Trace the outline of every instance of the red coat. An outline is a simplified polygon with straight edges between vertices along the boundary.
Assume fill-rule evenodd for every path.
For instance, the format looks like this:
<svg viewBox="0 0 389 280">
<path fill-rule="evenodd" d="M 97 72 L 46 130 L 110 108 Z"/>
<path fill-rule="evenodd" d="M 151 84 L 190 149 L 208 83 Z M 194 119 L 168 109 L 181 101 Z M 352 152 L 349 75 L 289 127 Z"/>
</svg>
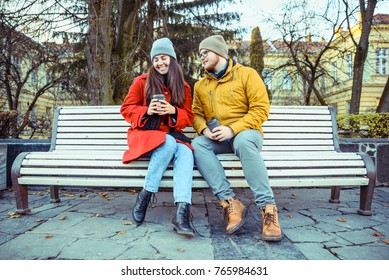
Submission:
<svg viewBox="0 0 389 280">
<path fill-rule="evenodd" d="M 127 135 L 127 141 L 129 149 L 123 154 L 123 163 L 128 163 L 155 149 L 160 145 L 165 142 L 165 136 L 169 131 L 171 127 L 176 131 L 182 132 L 182 129 L 192 124 L 194 116 L 192 112 L 192 99 L 190 86 L 185 81 L 185 102 L 182 108 L 176 107 L 177 111 L 177 120 L 174 124 L 170 116 L 161 116 L 161 125 L 159 130 L 142 130 L 138 128 L 143 127 L 146 122 L 141 123 L 142 118 L 144 117 L 147 111 L 148 107 L 146 104 L 146 94 L 145 90 L 147 74 L 143 74 L 135 78 L 121 107 L 120 111 L 125 120 L 130 124 Z M 170 103 L 171 97 L 169 90 L 165 86 L 164 93 L 166 96 L 166 101 Z M 188 147 L 192 149 L 189 143 L 185 143 Z"/>
</svg>

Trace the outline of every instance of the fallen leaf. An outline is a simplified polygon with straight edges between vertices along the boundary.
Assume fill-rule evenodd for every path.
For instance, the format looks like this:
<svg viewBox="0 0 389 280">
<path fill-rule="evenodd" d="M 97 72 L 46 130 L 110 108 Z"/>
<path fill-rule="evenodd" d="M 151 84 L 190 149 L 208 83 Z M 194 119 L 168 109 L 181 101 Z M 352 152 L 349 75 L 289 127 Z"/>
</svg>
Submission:
<svg viewBox="0 0 389 280">
<path fill-rule="evenodd" d="M 14 213 L 16 212 L 8 212 L 9 219 L 10 218 L 14 218 L 12 219 L 18 218 L 22 215 L 18 214 Z"/>
<path fill-rule="evenodd" d="M 90 218 L 94 216 L 93 214 L 86 214 L 85 216 L 86 218 Z"/>
<path fill-rule="evenodd" d="M 39 223 L 41 222 L 44 222 L 46 220 L 42 219 L 39 219 L 35 221 Z"/>
<path fill-rule="evenodd" d="M 63 196 L 74 197 L 74 193 L 73 192 L 63 191 L 61 193 Z"/>
<path fill-rule="evenodd" d="M 293 216 L 293 214 L 288 214 L 287 216 L 288 218 L 292 218 Z"/>
<path fill-rule="evenodd" d="M 53 238 L 53 235 L 46 235 L 45 238 L 48 239 Z"/>
<path fill-rule="evenodd" d="M 383 234 L 379 232 L 375 232 L 374 235 L 374 236 L 379 237 L 383 236 L 381 235 Z"/>
<path fill-rule="evenodd" d="M 132 221 L 127 221 L 122 223 L 124 225 L 132 225 L 133 224 Z"/>
<path fill-rule="evenodd" d="M 103 214 L 97 214 L 94 216 L 99 217 L 103 217 Z"/>
<path fill-rule="evenodd" d="M 387 240 L 383 240 L 384 243 L 389 245 L 389 239 L 385 239 Z"/>
<path fill-rule="evenodd" d="M 44 193 L 40 192 L 38 192 L 37 195 L 40 196 L 44 196 Z"/>
<path fill-rule="evenodd" d="M 342 218 L 338 218 L 337 221 L 342 222 L 346 222 L 346 219 L 341 217 Z"/>
<path fill-rule="evenodd" d="M 273 192 L 277 195 L 281 194 L 281 192 L 279 191 L 275 191 L 277 192 Z"/>
<path fill-rule="evenodd" d="M 118 234 L 125 234 L 126 232 L 124 229 L 123 231 L 119 231 Z"/>
<path fill-rule="evenodd" d="M 297 196 L 296 193 L 291 193 L 292 196 Z"/>
<path fill-rule="evenodd" d="M 60 220 L 64 220 L 67 219 L 67 216 L 62 216 L 58 219 Z"/>
<path fill-rule="evenodd" d="M 183 253 L 185 250 L 182 248 L 177 248 L 177 251 L 181 253 Z"/>
<path fill-rule="evenodd" d="M 86 194 L 79 194 L 80 199 L 81 198 L 89 196 Z"/>
<path fill-rule="evenodd" d="M 108 199 L 109 197 L 107 193 L 103 192 L 98 192 L 99 196 L 103 198 Z"/>
</svg>

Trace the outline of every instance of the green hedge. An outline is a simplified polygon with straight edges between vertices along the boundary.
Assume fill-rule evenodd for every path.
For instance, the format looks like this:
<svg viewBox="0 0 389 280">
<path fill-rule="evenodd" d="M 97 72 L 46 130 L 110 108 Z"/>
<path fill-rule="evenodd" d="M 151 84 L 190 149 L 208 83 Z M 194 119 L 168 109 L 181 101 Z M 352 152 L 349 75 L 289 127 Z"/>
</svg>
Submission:
<svg viewBox="0 0 389 280">
<path fill-rule="evenodd" d="M 338 115 L 337 118 L 338 131 L 344 131 L 350 133 L 351 137 L 360 138 L 389 138 L 389 113 L 365 113 L 367 114 L 349 115 Z"/>
</svg>

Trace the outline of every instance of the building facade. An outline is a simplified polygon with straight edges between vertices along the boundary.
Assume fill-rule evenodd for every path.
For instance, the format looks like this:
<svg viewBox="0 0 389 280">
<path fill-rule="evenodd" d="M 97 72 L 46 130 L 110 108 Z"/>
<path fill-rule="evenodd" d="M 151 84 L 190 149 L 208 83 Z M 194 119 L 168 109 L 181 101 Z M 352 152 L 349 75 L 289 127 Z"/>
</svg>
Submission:
<svg viewBox="0 0 389 280">
<path fill-rule="evenodd" d="M 361 35 L 361 24 L 359 23 L 351 28 L 350 32 L 339 29 L 333 42 L 325 52 L 316 70 L 315 88 L 327 104 L 336 107 L 339 114 L 349 114 L 353 74 L 353 66 L 356 48 L 349 32 L 358 43 Z M 295 61 L 293 61 L 291 51 L 286 42 L 275 40 L 263 42 L 265 54 L 264 59 L 264 68 L 262 75 L 270 93 L 272 105 L 306 105 L 306 97 L 309 85 L 303 81 L 301 73 L 297 69 Z M 364 69 L 360 113 L 375 111 L 377 107 L 389 74 L 388 70 L 389 66 L 389 14 L 378 14 L 374 16 L 369 41 L 369 50 Z M 316 57 L 325 46 L 325 41 L 311 42 L 311 36 L 308 35 L 305 41 L 301 42 L 294 49 L 299 60 L 303 64 L 304 56 L 309 56 L 309 61 L 314 61 Z M 246 65 L 250 65 L 250 41 L 231 43 L 231 48 L 237 50 L 236 60 Z M 309 105 L 322 105 L 312 91 Z"/>
</svg>

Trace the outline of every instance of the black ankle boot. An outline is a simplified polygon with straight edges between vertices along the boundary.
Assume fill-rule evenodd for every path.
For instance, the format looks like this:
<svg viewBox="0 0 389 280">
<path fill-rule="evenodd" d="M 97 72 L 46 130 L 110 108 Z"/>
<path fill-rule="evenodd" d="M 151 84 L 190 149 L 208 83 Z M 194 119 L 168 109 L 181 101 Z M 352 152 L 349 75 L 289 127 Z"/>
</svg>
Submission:
<svg viewBox="0 0 389 280">
<path fill-rule="evenodd" d="M 185 235 L 185 236 L 189 237 L 193 237 L 195 236 L 195 232 L 190 223 L 191 216 L 190 211 L 190 203 L 180 202 L 176 205 L 177 210 L 176 213 L 172 222 L 174 226 L 174 230 L 179 234 Z"/>
<path fill-rule="evenodd" d="M 146 190 L 147 189 L 142 189 L 138 194 L 135 204 L 132 211 L 132 215 L 134 220 L 137 224 L 138 225 L 142 224 L 145 218 L 147 208 L 153 193 Z"/>
</svg>

